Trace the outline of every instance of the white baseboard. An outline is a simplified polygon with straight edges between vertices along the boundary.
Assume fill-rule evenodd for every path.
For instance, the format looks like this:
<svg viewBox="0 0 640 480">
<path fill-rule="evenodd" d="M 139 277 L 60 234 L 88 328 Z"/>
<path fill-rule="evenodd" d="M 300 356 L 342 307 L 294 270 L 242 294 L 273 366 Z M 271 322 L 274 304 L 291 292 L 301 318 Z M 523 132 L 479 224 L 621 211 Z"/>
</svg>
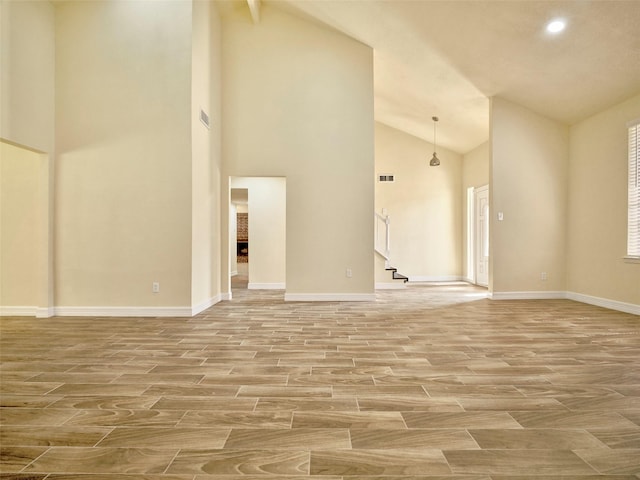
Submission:
<svg viewBox="0 0 640 480">
<path fill-rule="evenodd" d="M 516 291 L 514 292 L 489 292 L 489 298 L 493 300 L 526 300 L 549 299 L 566 299 L 566 292 L 562 291 Z"/>
<path fill-rule="evenodd" d="M 256 289 L 279 290 L 284 290 L 286 287 L 285 283 L 253 283 L 249 282 L 247 288 L 251 290 Z"/>
<path fill-rule="evenodd" d="M 406 283 L 400 280 L 395 281 L 397 282 L 379 282 L 375 283 L 375 289 L 378 290 L 402 289 L 406 288 Z"/>
<path fill-rule="evenodd" d="M 409 282 L 444 282 L 463 281 L 462 276 L 454 275 L 445 275 L 443 276 L 409 276 Z"/>
<path fill-rule="evenodd" d="M 49 318 L 55 316 L 55 308 L 53 307 L 38 307 L 35 314 L 36 318 Z"/>
<path fill-rule="evenodd" d="M 54 316 L 129 317 L 191 317 L 223 300 L 232 300 L 232 292 L 221 294 L 193 307 L 66 307 L 44 308 L 32 306 L 0 306 L 0 316 L 27 316 L 41 318 L 46 318 Z M 617 301 L 573 292 L 555 291 L 523 291 L 519 292 L 490 292 L 488 297 L 493 300 L 565 299 L 567 299 L 636 315 L 640 315 L 640 305 Z M 375 293 L 369 294 L 303 294 L 285 293 L 285 301 L 320 301 L 324 302 L 339 301 L 376 301 Z M 376 283 L 376 289 L 393 288 L 405 288 L 403 282 L 396 283 Z"/>
<path fill-rule="evenodd" d="M 633 304 L 604 298 L 587 295 L 574 292 L 558 291 L 526 291 L 522 292 L 495 292 L 489 293 L 489 298 L 493 300 L 513 300 L 536 299 L 566 299 L 623 312 L 640 315 L 640 305 Z"/>
<path fill-rule="evenodd" d="M 218 294 L 210 299 L 192 307 L 191 310 L 191 316 L 195 316 L 205 310 L 218 303 L 222 300 L 222 295 Z"/>
<path fill-rule="evenodd" d="M 55 316 L 79 316 L 102 317 L 192 317 L 192 307 L 55 307 Z"/>
<path fill-rule="evenodd" d="M 54 311 L 56 316 L 62 316 L 121 317 L 192 317 L 218 303 L 223 299 L 223 295 L 220 294 L 196 305 L 189 307 L 56 307 Z"/>
<path fill-rule="evenodd" d="M 27 316 L 39 318 L 47 318 L 51 317 L 55 315 L 55 308 L 51 307 L 22 306 L 0 306 L 0 316 Z"/>
<path fill-rule="evenodd" d="M 375 302 L 376 298 L 375 293 L 352 294 L 332 293 L 324 294 L 326 293 L 308 294 L 285 293 L 285 301 L 294 301 L 306 302 L 310 301 L 327 302 L 332 302 L 337 301 L 337 302 L 360 301 L 364 302 L 367 301 L 371 301 Z"/>
<path fill-rule="evenodd" d="M 0 316 L 29 316 L 36 317 L 38 312 L 38 307 L 32 306 L 0 306 Z"/>
<path fill-rule="evenodd" d="M 572 292 L 566 292 L 566 298 L 572 300 L 593 305 L 637 315 L 640 315 L 640 305 L 617 301 L 583 294 Z"/>
</svg>

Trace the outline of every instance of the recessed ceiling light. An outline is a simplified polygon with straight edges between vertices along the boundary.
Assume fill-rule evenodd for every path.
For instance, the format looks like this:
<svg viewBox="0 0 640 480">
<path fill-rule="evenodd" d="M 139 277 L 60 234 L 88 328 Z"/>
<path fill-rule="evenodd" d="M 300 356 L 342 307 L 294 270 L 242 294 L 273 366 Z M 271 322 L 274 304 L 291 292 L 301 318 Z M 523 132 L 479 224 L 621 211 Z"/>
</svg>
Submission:
<svg viewBox="0 0 640 480">
<path fill-rule="evenodd" d="M 554 19 L 547 24 L 546 28 L 547 32 L 554 34 L 560 33 L 564 30 L 566 26 L 566 22 L 564 20 L 560 19 Z"/>
</svg>

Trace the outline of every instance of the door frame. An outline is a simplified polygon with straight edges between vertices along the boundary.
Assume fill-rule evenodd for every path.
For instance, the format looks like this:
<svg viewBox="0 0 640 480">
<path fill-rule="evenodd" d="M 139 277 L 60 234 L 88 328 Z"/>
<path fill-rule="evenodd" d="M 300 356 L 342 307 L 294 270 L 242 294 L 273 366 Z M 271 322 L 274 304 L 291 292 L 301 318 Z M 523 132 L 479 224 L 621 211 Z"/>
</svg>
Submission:
<svg viewBox="0 0 640 480">
<path fill-rule="evenodd" d="M 473 254 L 473 264 L 474 270 L 473 279 L 473 283 L 481 286 L 488 287 L 489 281 L 489 247 L 488 243 L 490 238 L 489 234 L 490 212 L 488 211 L 485 219 L 485 223 L 484 227 L 480 224 L 481 220 L 478 210 L 480 206 L 478 199 L 481 195 L 486 196 L 487 208 L 489 207 L 489 185 L 484 185 L 479 187 L 475 187 L 473 191 L 473 219 L 472 224 L 473 232 L 471 236 L 474 244 L 471 250 Z M 486 229 L 485 237 L 487 244 L 485 248 L 487 252 L 486 273 L 486 282 L 480 281 L 478 273 L 481 269 L 480 266 L 481 258 L 485 255 L 480 251 L 483 247 L 483 242 L 481 236 Z"/>
</svg>

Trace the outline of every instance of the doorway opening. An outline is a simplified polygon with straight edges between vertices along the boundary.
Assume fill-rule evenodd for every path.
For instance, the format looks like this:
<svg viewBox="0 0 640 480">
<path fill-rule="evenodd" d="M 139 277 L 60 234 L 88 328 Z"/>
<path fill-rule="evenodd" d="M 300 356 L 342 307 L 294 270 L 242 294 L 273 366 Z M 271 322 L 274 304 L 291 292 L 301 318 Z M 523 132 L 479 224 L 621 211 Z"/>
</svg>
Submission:
<svg viewBox="0 0 640 480">
<path fill-rule="evenodd" d="M 230 218 L 230 247 L 231 269 L 231 285 L 232 289 L 246 289 L 248 286 L 249 238 L 248 233 L 248 188 L 231 188 Z"/>
<path fill-rule="evenodd" d="M 285 290 L 286 261 L 286 179 L 282 177 L 230 177 L 229 245 L 231 289 Z"/>
</svg>

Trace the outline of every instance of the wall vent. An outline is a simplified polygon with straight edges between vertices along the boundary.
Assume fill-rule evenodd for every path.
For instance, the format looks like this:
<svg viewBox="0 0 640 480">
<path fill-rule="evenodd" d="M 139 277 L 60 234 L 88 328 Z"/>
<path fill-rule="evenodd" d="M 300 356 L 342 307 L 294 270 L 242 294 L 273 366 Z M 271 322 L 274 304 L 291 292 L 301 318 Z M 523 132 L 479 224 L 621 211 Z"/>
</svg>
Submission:
<svg viewBox="0 0 640 480">
<path fill-rule="evenodd" d="M 392 174 L 383 174 L 378 177 L 379 182 L 394 182 L 395 180 L 395 176 Z"/>
<path fill-rule="evenodd" d="M 204 110 L 201 109 L 200 112 L 200 120 L 208 129 L 210 128 L 209 117 L 204 111 Z"/>
</svg>

